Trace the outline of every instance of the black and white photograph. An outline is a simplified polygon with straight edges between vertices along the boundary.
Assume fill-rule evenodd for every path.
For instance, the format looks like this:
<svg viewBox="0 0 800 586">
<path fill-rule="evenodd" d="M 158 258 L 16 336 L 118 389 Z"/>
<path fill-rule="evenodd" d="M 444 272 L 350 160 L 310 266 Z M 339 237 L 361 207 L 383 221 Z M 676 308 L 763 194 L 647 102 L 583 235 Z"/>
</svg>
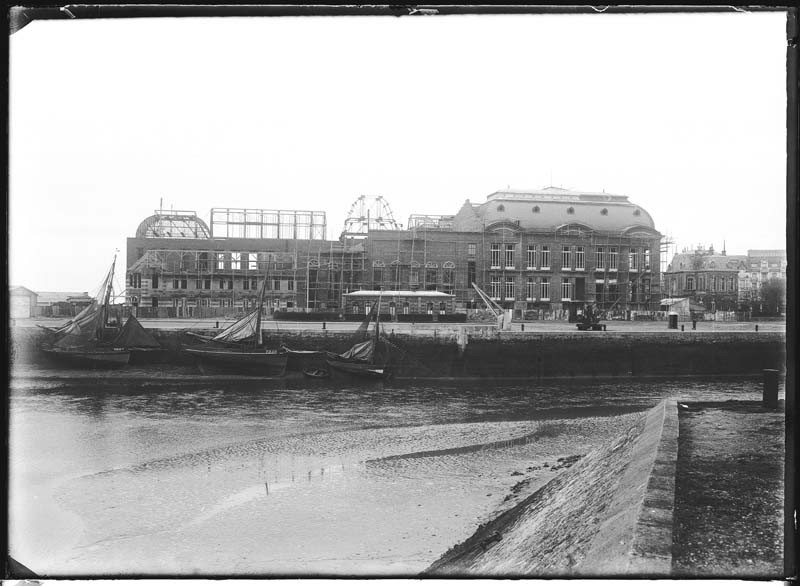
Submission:
<svg viewBox="0 0 800 586">
<path fill-rule="evenodd" d="M 793 356 L 796 246 L 792 185 L 797 188 L 797 12 L 784 9 L 627 10 L 611 7 L 472 9 L 452 7 L 69 7 L 11 8 L 8 44 L 8 235 L 7 552 L 5 578 L 51 580 L 149 578 L 628 578 L 781 579 L 796 574 L 793 538 Z"/>
</svg>

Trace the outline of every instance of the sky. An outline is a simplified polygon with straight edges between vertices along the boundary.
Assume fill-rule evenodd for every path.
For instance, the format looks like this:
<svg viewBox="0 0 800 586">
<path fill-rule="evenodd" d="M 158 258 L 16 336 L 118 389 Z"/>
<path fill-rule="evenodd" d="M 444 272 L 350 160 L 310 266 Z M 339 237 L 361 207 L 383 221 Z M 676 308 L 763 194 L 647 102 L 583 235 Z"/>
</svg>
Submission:
<svg viewBox="0 0 800 586">
<path fill-rule="evenodd" d="M 734 13 L 727 14 L 567 15 L 145 19 L 35 21 L 10 37 L 9 283 L 40 291 L 94 291 L 118 249 L 123 266 L 126 239 L 162 202 L 165 209 L 194 210 L 207 222 L 212 206 L 326 211 L 329 238 L 338 239 L 351 205 L 362 194 L 383 196 L 404 227 L 411 213 L 452 214 L 469 198 L 475 204 L 496 190 L 558 187 L 623 194 L 652 214 L 657 229 L 683 248 L 700 244 L 744 255 L 748 249 L 785 248 L 786 124 L 785 13 Z"/>
</svg>

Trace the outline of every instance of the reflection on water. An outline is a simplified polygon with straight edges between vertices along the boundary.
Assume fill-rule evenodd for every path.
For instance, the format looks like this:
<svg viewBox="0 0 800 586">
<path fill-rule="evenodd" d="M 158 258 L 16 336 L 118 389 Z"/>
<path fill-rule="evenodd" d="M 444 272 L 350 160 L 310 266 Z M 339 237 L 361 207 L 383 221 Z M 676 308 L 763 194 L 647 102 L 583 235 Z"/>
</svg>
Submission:
<svg viewBox="0 0 800 586">
<path fill-rule="evenodd" d="M 557 457 L 580 456 L 627 429 L 640 413 L 665 396 L 759 398 L 759 379 L 669 380 L 582 383 L 508 384 L 494 382 L 397 385 L 391 383 L 343 386 L 320 383 L 244 382 L 88 383 L 66 380 L 15 381 L 10 398 L 12 553 L 34 570 L 70 574 L 152 573 L 161 574 L 379 573 L 407 574 L 419 571 L 497 510 L 524 471 L 545 470 L 534 482 L 545 482 Z"/>
</svg>

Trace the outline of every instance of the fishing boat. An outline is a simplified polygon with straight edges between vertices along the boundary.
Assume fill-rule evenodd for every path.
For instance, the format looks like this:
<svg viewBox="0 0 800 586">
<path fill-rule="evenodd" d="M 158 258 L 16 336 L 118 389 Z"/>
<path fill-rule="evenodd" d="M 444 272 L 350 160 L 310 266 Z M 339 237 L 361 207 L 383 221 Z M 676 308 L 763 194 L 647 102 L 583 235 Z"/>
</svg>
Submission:
<svg viewBox="0 0 800 586">
<path fill-rule="evenodd" d="M 48 356 L 68 365 L 99 368 L 108 367 L 120 367 L 128 364 L 131 350 L 115 345 L 113 341 L 107 342 L 104 338 L 113 286 L 113 278 L 116 259 L 116 255 L 110 269 L 106 275 L 96 297 L 77 315 L 58 328 L 45 328 L 49 334 L 39 348 Z"/>
<path fill-rule="evenodd" d="M 206 365 L 237 372 L 255 372 L 272 375 L 284 375 L 288 358 L 284 351 L 264 348 L 261 325 L 264 300 L 264 292 L 267 281 L 266 277 L 259 291 L 257 307 L 211 338 L 204 343 L 194 347 L 185 347 L 183 351 L 195 357 L 201 367 Z"/>
<path fill-rule="evenodd" d="M 380 333 L 381 328 L 379 315 L 380 301 L 380 295 L 378 302 L 358 330 L 366 330 L 374 315 L 374 333 L 370 338 L 356 343 L 348 350 L 342 354 L 326 353 L 326 364 L 333 370 L 353 376 L 365 378 L 386 378 L 391 373 L 385 341 Z"/>
<path fill-rule="evenodd" d="M 111 343 L 114 348 L 121 348 L 131 352 L 130 361 L 131 364 L 151 363 L 160 359 L 163 360 L 163 350 L 160 343 L 149 333 L 133 315 L 130 315 L 118 334 Z"/>
</svg>

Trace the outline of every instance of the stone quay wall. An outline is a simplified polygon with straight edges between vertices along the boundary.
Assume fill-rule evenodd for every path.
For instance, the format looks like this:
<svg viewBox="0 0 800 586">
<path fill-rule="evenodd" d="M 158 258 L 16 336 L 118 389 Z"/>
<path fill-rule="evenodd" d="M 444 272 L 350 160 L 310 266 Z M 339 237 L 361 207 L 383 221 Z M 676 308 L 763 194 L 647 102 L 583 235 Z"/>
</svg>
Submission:
<svg viewBox="0 0 800 586">
<path fill-rule="evenodd" d="M 765 368 L 784 370 L 785 358 L 785 334 L 777 332 L 500 332 L 493 328 L 460 328 L 452 326 L 441 331 L 431 331 L 421 334 L 386 332 L 394 348 L 391 355 L 400 361 L 394 373 L 399 377 L 547 378 L 562 377 L 592 378 L 732 374 L 758 374 Z M 345 351 L 353 342 L 352 333 L 324 330 L 264 331 L 266 346 L 276 348 L 282 345 L 299 350 Z M 43 358 L 37 347 L 45 332 L 37 328 L 11 328 L 9 348 L 12 360 L 17 364 L 39 364 Z M 164 351 L 153 353 L 151 360 L 191 365 L 191 358 L 180 351 L 181 347 L 200 342 L 181 330 L 149 329 L 162 345 Z M 199 334 L 212 335 L 219 330 L 197 330 Z"/>
</svg>

